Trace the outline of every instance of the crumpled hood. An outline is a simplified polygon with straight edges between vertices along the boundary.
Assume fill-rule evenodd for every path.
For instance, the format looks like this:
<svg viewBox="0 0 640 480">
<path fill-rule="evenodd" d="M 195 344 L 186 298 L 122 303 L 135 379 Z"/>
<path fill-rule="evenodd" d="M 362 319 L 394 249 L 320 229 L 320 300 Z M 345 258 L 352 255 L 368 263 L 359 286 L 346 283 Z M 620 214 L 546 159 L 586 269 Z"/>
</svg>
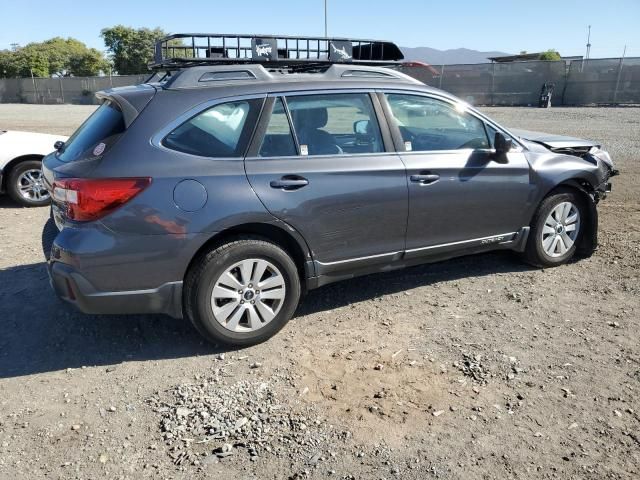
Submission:
<svg viewBox="0 0 640 480">
<path fill-rule="evenodd" d="M 579 157 L 590 162 L 597 166 L 599 161 L 606 165 L 613 176 L 618 174 L 613 162 L 608 152 L 602 149 L 600 143 L 588 140 L 572 137 L 525 130 L 511 129 L 511 133 L 518 136 L 528 147 L 535 151 L 543 147 L 555 153 Z"/>
<path fill-rule="evenodd" d="M 510 129 L 510 132 L 524 139 L 541 144 L 551 149 L 573 148 L 601 146 L 598 142 L 572 137 L 533 131 L 514 129 Z"/>
</svg>

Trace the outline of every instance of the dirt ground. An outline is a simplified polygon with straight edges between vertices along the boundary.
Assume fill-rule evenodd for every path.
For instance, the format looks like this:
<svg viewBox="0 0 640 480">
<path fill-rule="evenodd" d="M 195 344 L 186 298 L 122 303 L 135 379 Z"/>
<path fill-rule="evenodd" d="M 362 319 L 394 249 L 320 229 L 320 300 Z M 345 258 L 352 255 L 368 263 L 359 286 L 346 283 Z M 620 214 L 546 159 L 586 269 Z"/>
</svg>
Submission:
<svg viewBox="0 0 640 480">
<path fill-rule="evenodd" d="M 538 270 L 526 266 L 509 252 L 486 254 L 333 284 L 309 293 L 292 321 L 278 336 L 259 346 L 233 351 L 205 345 L 188 323 L 161 316 L 87 316 L 58 301 L 50 290 L 40 245 L 40 231 L 48 215 L 47 209 L 17 209 L 6 197 L 0 200 L 0 478 L 242 479 L 249 478 L 564 479 L 640 479 L 640 287 L 640 108 L 485 108 L 485 112 L 507 126 L 601 139 L 622 172 L 614 181 L 614 191 L 600 206 L 600 248 L 593 257 L 554 269 Z M 185 392 L 204 391 L 225 397 L 246 394 L 243 385 L 270 385 L 288 420 L 277 423 L 280 433 L 250 457 L 240 443 L 223 459 L 211 454 L 217 443 L 200 443 L 188 424 L 182 438 L 170 438 L 161 425 L 170 406 L 191 401 Z M 0 127 L 69 134 L 94 107 L 0 105 Z"/>
</svg>

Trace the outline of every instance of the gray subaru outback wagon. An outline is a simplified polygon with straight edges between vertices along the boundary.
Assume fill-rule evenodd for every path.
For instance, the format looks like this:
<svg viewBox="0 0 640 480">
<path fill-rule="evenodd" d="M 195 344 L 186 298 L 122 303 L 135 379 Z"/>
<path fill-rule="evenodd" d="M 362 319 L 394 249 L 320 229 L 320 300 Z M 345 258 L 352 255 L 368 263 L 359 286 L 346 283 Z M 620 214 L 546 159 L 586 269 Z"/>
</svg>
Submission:
<svg viewBox="0 0 640 480">
<path fill-rule="evenodd" d="M 591 255 L 597 245 L 597 203 L 610 190 L 609 177 L 617 173 L 607 153 L 595 142 L 537 133 L 509 131 L 452 95 L 426 86 L 396 69 L 402 52 L 390 42 L 338 39 L 185 34 L 168 37 L 157 44 L 154 68 L 161 73 L 145 84 L 99 92 L 102 104 L 69 139 L 43 161 L 43 173 L 53 200 L 52 217 L 43 234 L 53 241 L 46 249 L 51 283 L 57 294 L 86 313 L 161 313 L 188 318 L 207 340 L 239 345 L 261 342 L 278 332 L 292 316 L 303 292 L 337 280 L 490 250 L 507 249 L 522 253 L 524 260 L 541 268 L 564 264 L 576 255 Z"/>
</svg>

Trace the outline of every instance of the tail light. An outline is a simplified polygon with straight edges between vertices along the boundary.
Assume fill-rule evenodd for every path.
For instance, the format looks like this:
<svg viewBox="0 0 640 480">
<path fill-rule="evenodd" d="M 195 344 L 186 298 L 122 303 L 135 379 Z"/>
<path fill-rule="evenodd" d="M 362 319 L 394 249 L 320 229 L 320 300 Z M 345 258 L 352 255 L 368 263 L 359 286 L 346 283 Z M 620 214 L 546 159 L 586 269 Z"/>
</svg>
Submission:
<svg viewBox="0 0 640 480">
<path fill-rule="evenodd" d="M 129 201 L 151 184 L 151 178 L 119 178 L 97 179 L 74 179 L 55 180 L 53 187 L 53 198 L 57 201 L 63 203 L 66 208 L 67 217 L 72 220 L 79 221 L 91 221 L 101 218 Z"/>
</svg>

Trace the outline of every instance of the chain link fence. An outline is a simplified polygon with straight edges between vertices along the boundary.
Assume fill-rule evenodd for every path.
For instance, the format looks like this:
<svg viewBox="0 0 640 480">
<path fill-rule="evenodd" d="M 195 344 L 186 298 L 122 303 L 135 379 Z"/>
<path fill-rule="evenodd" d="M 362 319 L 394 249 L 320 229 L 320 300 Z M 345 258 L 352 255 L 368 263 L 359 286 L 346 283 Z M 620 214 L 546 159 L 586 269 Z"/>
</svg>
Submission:
<svg viewBox="0 0 640 480">
<path fill-rule="evenodd" d="M 537 106 L 541 90 L 545 83 L 554 83 L 552 105 L 630 104 L 640 104 L 640 58 L 594 59 L 582 61 L 537 61 L 459 65 L 425 66 L 404 66 L 401 70 L 429 85 L 447 91 L 475 105 L 516 105 L 520 106 L 533 105 Z"/>
<path fill-rule="evenodd" d="M 449 92 L 475 105 L 537 106 L 542 86 L 546 83 L 554 83 L 552 105 L 633 104 L 640 104 L 640 57 L 628 58 L 600 59 L 570 61 L 534 61 L 522 62 L 432 66 L 402 66 L 401 70 L 427 84 Z M 148 75 L 135 75 L 131 76 L 0 79 L 0 103 L 27 103 L 54 104 L 59 103 L 96 104 L 95 92 L 113 87 L 138 84 L 144 81 Z"/>
<path fill-rule="evenodd" d="M 113 87 L 132 85 L 144 82 L 149 75 L 133 75 L 129 76 L 87 77 L 34 78 L 0 79 L 0 103 L 60 104 L 64 103 L 77 104 L 97 104 L 98 102 L 93 93 Z"/>
</svg>

